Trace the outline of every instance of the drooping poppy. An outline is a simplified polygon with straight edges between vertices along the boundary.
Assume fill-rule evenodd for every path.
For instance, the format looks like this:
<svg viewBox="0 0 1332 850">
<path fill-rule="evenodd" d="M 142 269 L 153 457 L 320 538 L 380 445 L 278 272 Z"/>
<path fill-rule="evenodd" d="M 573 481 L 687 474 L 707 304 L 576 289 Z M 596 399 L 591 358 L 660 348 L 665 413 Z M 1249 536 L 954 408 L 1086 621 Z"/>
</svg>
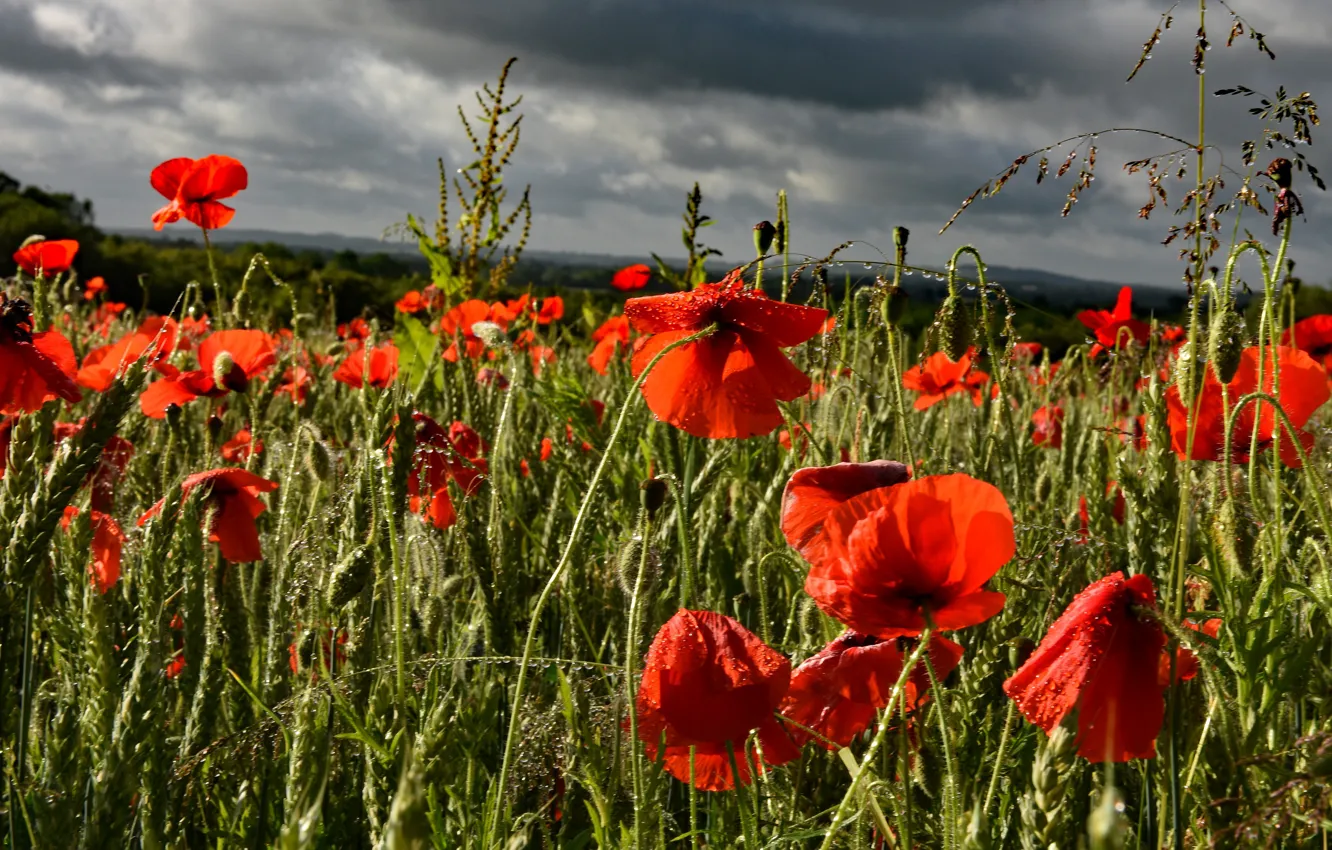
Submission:
<svg viewBox="0 0 1332 850">
<path fill-rule="evenodd" d="M 57 331 L 33 332 L 31 307 L 23 300 L 6 298 L 0 292 L 0 416 L 37 411 L 46 401 L 59 397 L 71 403 L 81 401 L 82 395 L 75 381 L 76 360 L 70 341 Z"/>
<path fill-rule="evenodd" d="M 459 361 L 460 355 L 472 359 L 479 358 L 485 350 L 485 345 L 472 329 L 476 323 L 491 320 L 491 306 L 484 301 L 477 299 L 470 299 L 450 309 L 440 320 L 440 335 L 451 344 L 444 350 L 442 357 L 447 361 L 454 362 Z M 458 346 L 462 343 L 461 352 Z"/>
<path fill-rule="evenodd" d="M 637 378 L 663 349 L 716 323 L 714 334 L 670 351 L 654 368 L 640 388 L 649 408 L 657 418 L 700 438 L 740 438 L 770 433 L 784 422 L 776 402 L 794 400 L 808 392 L 812 380 L 790 362 L 780 349 L 802 343 L 815 335 L 828 313 L 824 310 L 770 300 L 761 290 L 746 288 L 740 276 L 734 273 L 718 284 L 703 284 L 691 291 L 631 299 L 625 304 L 625 314 L 635 331 L 651 335 L 639 343 L 632 361 L 632 372 Z"/>
<path fill-rule="evenodd" d="M 89 519 L 93 534 L 91 544 L 92 559 L 88 568 L 92 583 L 99 593 L 104 595 L 113 587 L 120 577 L 123 546 L 126 539 L 124 532 L 114 518 L 100 510 L 90 509 Z M 79 513 L 78 507 L 70 506 L 65 509 L 61 526 L 67 531 L 72 521 Z"/>
<path fill-rule="evenodd" d="M 848 630 L 796 668 L 791 677 L 791 687 L 779 710 L 783 716 L 813 730 L 841 747 L 849 746 L 853 739 L 872 724 L 879 710 L 887 706 L 894 687 L 913 648 L 904 639 L 886 640 Z M 964 650 L 960 645 L 935 634 L 931 639 L 928 653 L 937 679 L 942 682 L 959 663 Z M 908 676 L 905 685 L 906 711 L 911 712 L 926 700 L 929 686 L 928 674 L 922 659 Z M 799 728 L 791 727 L 789 731 L 794 742 L 802 746 L 811 736 Z M 834 749 L 826 743 L 818 741 L 825 748 Z"/>
<path fill-rule="evenodd" d="M 158 165 L 151 173 L 150 184 L 170 202 L 152 215 L 152 222 L 156 230 L 161 230 L 166 224 L 176 222 L 182 217 L 205 230 L 213 230 L 226 226 L 232 219 L 236 210 L 219 202 L 233 196 L 248 186 L 248 175 L 244 166 L 236 159 L 220 155 L 209 155 L 197 160 L 183 157 L 169 160 Z"/>
<path fill-rule="evenodd" d="M 1032 419 L 1033 426 L 1032 441 L 1039 446 L 1046 446 L 1053 449 L 1062 448 L 1064 409 L 1056 404 L 1039 407 L 1033 414 Z"/>
<path fill-rule="evenodd" d="M 182 500 L 196 487 L 207 487 L 207 509 L 204 516 L 212 515 L 213 519 L 208 540 L 218 543 L 223 557 L 232 562 L 253 562 L 263 558 L 255 519 L 267 509 L 258 494 L 275 491 L 279 485 L 243 469 L 235 468 L 219 468 L 191 475 L 182 482 Z M 162 511 L 164 501 L 160 499 L 139 518 L 137 525 L 141 526 Z"/>
<path fill-rule="evenodd" d="M 101 393 L 110 388 L 116 377 L 141 358 L 145 358 L 150 366 L 163 360 L 175 350 L 178 332 L 177 323 L 169 317 L 149 317 L 142 322 L 136 331 L 126 335 L 116 342 L 93 349 L 85 357 L 76 377 L 81 386 Z"/>
<path fill-rule="evenodd" d="M 1135 758 L 1152 758 L 1164 714 L 1164 685 L 1157 677 L 1166 638 L 1160 623 L 1138 609 L 1156 608 L 1155 589 L 1149 577 L 1139 574 L 1127 579 L 1118 571 L 1090 585 L 1077 595 L 1021 668 L 1004 683 L 1004 689 L 1028 720 L 1049 733 L 1076 708 L 1078 754 L 1089 760 L 1122 762 Z"/>
<path fill-rule="evenodd" d="M 959 473 L 940 476 L 929 476 L 862 493 L 831 510 L 824 521 L 822 545 L 808 575 L 804 589 L 825 612 L 853 630 L 886 639 L 919 634 L 927 626 L 927 617 L 943 632 L 981 623 L 1001 610 L 1005 600 L 1003 593 L 982 590 L 983 585 L 1015 554 L 1014 520 L 1002 493 L 992 485 Z"/>
<path fill-rule="evenodd" d="M 824 523 L 832 510 L 854 497 L 869 491 L 902 483 L 910 479 L 911 473 L 904 464 L 887 460 L 876 460 L 864 463 L 841 463 L 825 467 L 808 467 L 797 470 L 788 481 L 783 492 L 780 523 L 785 539 L 806 560 L 813 563 L 821 559 Z"/>
<path fill-rule="evenodd" d="M 1132 287 L 1125 286 L 1120 289 L 1114 311 L 1096 310 L 1084 310 L 1077 313 L 1077 318 L 1094 335 L 1096 342 L 1090 350 L 1090 356 L 1095 357 L 1106 349 L 1120 349 L 1132 343 L 1145 345 L 1150 335 L 1150 326 L 1143 322 L 1132 318 Z"/>
<path fill-rule="evenodd" d="M 611 316 L 593 332 L 592 339 L 594 346 L 586 361 L 598 374 L 605 375 L 610 361 L 618 350 L 626 350 L 630 339 L 630 321 L 624 316 Z"/>
<path fill-rule="evenodd" d="M 1267 402 L 1250 403 L 1238 414 L 1232 433 L 1232 444 L 1227 451 L 1225 444 L 1226 414 L 1242 396 L 1259 391 L 1259 354 L 1257 346 L 1243 349 L 1238 368 L 1229 384 L 1222 385 L 1209 365 L 1197 400 L 1192 448 L 1190 453 L 1189 412 L 1175 384 L 1167 388 L 1168 423 L 1174 451 L 1182 459 L 1223 461 L 1228 458 L 1235 463 L 1247 462 L 1255 433 L 1259 452 L 1271 448 L 1280 428 L 1279 458 L 1290 468 L 1300 467 L 1301 460 L 1290 436 Z M 1330 396 L 1327 373 L 1305 352 L 1285 346 L 1268 347 L 1261 389 L 1265 393 L 1273 393 L 1274 367 L 1280 370 L 1279 392 L 1274 394 L 1297 432 L 1296 436 L 1306 452 L 1313 447 L 1314 436 L 1301 429 Z"/>
<path fill-rule="evenodd" d="M 1194 652 L 1182 645 L 1177 648 L 1174 675 L 1174 683 L 1188 681 L 1196 677 L 1199 670 L 1199 660 Z M 1211 618 L 1200 624 L 1192 620 L 1184 620 L 1181 624 L 1187 628 L 1213 639 L 1218 637 L 1222 620 L 1218 618 Z M 1162 654 L 1158 670 L 1158 680 L 1164 688 L 1171 684 L 1170 656 L 1167 652 Z"/>
<path fill-rule="evenodd" d="M 426 300 L 422 295 L 420 291 L 414 290 L 410 290 L 395 302 L 395 309 L 399 312 L 406 314 L 413 314 L 425 311 L 428 307 Z"/>
<path fill-rule="evenodd" d="M 234 463 L 246 463 L 252 454 L 262 453 L 264 448 L 263 442 L 254 440 L 251 431 L 247 428 L 243 428 L 221 445 L 219 451 L 224 460 Z"/>
<path fill-rule="evenodd" d="M 710 791 L 727 790 L 751 782 L 749 762 L 754 756 L 745 747 L 749 734 L 757 728 L 765 759 L 774 766 L 796 758 L 799 752 L 774 714 L 789 690 L 791 675 L 790 661 L 732 618 L 712 612 L 680 609 L 657 633 L 648 652 L 635 702 L 638 735 L 651 759 L 655 760 L 664 733 L 665 751 L 660 757 L 665 770 L 686 783 L 690 778 L 690 747 L 696 747 L 693 766 L 695 788 Z M 732 771 L 728 743 L 735 753 L 737 777 Z"/>
<path fill-rule="evenodd" d="M 168 404 L 183 405 L 201 396 L 220 397 L 232 391 L 245 392 L 251 381 L 264 375 L 276 363 L 276 342 L 270 335 L 260 330 L 238 329 L 219 331 L 208 336 L 198 345 L 199 370 L 176 372 L 150 385 L 140 396 L 140 410 L 149 418 L 163 418 Z"/>
<path fill-rule="evenodd" d="M 392 384 L 398 372 L 399 350 L 392 341 L 382 343 L 368 352 L 364 349 L 358 349 L 350 353 L 333 373 L 333 379 L 354 388 L 360 388 L 364 384 L 381 389 L 385 388 Z"/>
<path fill-rule="evenodd" d="M 119 435 L 112 435 L 104 446 L 96 466 L 89 476 L 90 488 L 90 509 L 110 514 L 121 477 L 135 451 L 134 444 Z M 79 433 L 86 426 L 86 418 L 81 418 L 77 423 L 62 422 L 56 423 L 53 429 L 54 440 L 58 443 Z"/>
<path fill-rule="evenodd" d="M 79 243 L 75 240 L 37 240 L 20 247 L 12 256 L 20 269 L 30 277 L 35 277 L 39 272 L 45 277 L 53 277 L 68 271 L 79 248 Z"/>
<path fill-rule="evenodd" d="M 912 367 L 902 375 L 903 386 L 918 393 L 913 407 L 917 410 L 925 410 L 949 396 L 959 393 L 971 394 L 974 405 L 981 406 L 983 398 L 982 389 L 989 380 L 989 375 L 982 371 L 973 369 L 974 347 L 965 353 L 956 361 L 951 360 L 945 352 L 936 352 L 923 362 Z"/>
<path fill-rule="evenodd" d="M 652 273 L 651 269 L 648 265 L 640 263 L 627 266 L 615 272 L 610 281 L 611 288 L 621 291 L 633 291 L 645 287 L 650 280 Z"/>
<path fill-rule="evenodd" d="M 447 529 L 456 522 L 456 513 L 448 488 L 448 480 L 455 481 L 465 496 L 471 496 L 478 490 L 488 474 L 488 465 L 484 455 L 489 448 L 476 432 L 464 423 L 455 421 L 446 430 L 426 414 L 418 412 L 414 414 L 417 429 L 412 471 L 408 478 L 409 505 L 413 512 L 422 513 L 437 529 Z"/>
</svg>

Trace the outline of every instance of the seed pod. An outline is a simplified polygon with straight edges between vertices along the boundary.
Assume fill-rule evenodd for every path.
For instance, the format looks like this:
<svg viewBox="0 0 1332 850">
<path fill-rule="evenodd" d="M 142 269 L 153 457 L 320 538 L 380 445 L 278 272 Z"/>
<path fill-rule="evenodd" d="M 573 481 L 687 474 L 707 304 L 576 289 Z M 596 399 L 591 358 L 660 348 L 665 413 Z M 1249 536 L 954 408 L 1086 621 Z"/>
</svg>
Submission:
<svg viewBox="0 0 1332 850">
<path fill-rule="evenodd" d="M 215 384 L 237 393 L 244 393 L 248 388 L 249 380 L 244 370 L 235 362 L 234 357 L 230 352 L 224 350 L 218 353 L 213 363 L 212 377 Z"/>
<path fill-rule="evenodd" d="M 359 594 L 372 572 L 373 564 L 370 547 L 362 545 L 352 550 L 335 568 L 333 577 L 330 583 L 329 600 L 330 607 L 337 609 L 344 605 Z"/>
<path fill-rule="evenodd" d="M 770 221 L 764 220 L 755 225 L 753 229 L 753 236 L 755 248 L 758 256 L 766 256 L 770 250 L 778 230 Z"/>
<path fill-rule="evenodd" d="M 1244 344 L 1246 330 L 1243 318 L 1237 311 L 1226 307 L 1215 319 L 1209 335 L 1209 350 L 1208 355 L 1217 378 L 1223 383 L 1229 383 L 1238 369 Z"/>
<path fill-rule="evenodd" d="M 949 295 L 944 301 L 937 315 L 937 321 L 940 332 L 939 348 L 951 359 L 957 361 L 965 354 L 969 346 L 969 325 L 965 310 L 960 298 L 955 295 Z"/>
</svg>

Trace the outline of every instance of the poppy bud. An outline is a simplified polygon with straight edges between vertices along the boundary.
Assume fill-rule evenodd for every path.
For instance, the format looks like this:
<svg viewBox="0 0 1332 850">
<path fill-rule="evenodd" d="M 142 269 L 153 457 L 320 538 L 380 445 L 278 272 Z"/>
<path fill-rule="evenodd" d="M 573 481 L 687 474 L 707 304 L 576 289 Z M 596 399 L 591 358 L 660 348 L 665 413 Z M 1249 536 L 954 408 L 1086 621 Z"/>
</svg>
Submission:
<svg viewBox="0 0 1332 850">
<path fill-rule="evenodd" d="M 248 387 L 249 380 L 243 368 L 238 365 L 230 352 L 224 350 L 218 353 L 213 362 L 212 378 L 215 384 L 237 393 L 244 393 Z"/>
<path fill-rule="evenodd" d="M 766 256 L 769 252 L 777 232 L 777 229 L 770 221 L 764 220 L 754 226 L 753 231 L 753 238 L 756 251 L 759 256 Z"/>
<path fill-rule="evenodd" d="M 508 341 L 504 329 L 496 323 L 487 321 L 481 321 L 473 324 L 471 328 L 472 333 L 488 347 L 496 348 L 504 346 Z"/>
<path fill-rule="evenodd" d="M 656 478 L 649 478 L 640 484 L 640 494 L 642 507 L 648 514 L 649 518 L 654 519 L 657 512 L 663 505 L 667 494 L 667 486 L 664 480 Z"/>
<path fill-rule="evenodd" d="M 908 304 L 908 294 L 905 289 L 899 286 L 892 286 L 887 289 L 885 294 L 888 320 L 891 326 L 896 326 L 902 318 Z"/>
<path fill-rule="evenodd" d="M 332 477 L 334 466 L 332 454 L 328 446 L 320 440 L 311 440 L 307 457 L 307 466 L 315 477 L 322 481 L 327 481 Z"/>
<path fill-rule="evenodd" d="M 179 423 L 182 410 L 180 405 L 174 402 L 166 405 L 164 411 L 168 424 L 173 426 Z"/>
<path fill-rule="evenodd" d="M 1208 355 L 1217 378 L 1223 383 L 1229 383 L 1233 378 L 1240 363 L 1246 330 L 1243 318 L 1237 311 L 1226 307 L 1215 319 L 1209 335 L 1209 350 Z"/>
<path fill-rule="evenodd" d="M 372 572 L 373 560 L 370 547 L 363 545 L 355 548 L 335 567 L 333 577 L 330 583 L 329 603 L 332 608 L 339 608 L 359 594 Z"/>
<path fill-rule="evenodd" d="M 965 310 L 960 298 L 955 295 L 949 295 L 944 301 L 937 315 L 937 324 L 940 332 L 939 341 L 940 350 L 944 351 L 951 360 L 957 361 L 965 354 L 969 346 L 969 328 Z"/>
<path fill-rule="evenodd" d="M 222 419 L 216 415 L 211 415 L 207 422 L 207 430 L 210 438 L 214 443 L 218 440 L 222 432 L 224 424 Z"/>
<path fill-rule="evenodd" d="M 904 257 L 909 235 L 909 228 L 899 226 L 893 228 L 893 236 L 894 246 Z"/>
</svg>

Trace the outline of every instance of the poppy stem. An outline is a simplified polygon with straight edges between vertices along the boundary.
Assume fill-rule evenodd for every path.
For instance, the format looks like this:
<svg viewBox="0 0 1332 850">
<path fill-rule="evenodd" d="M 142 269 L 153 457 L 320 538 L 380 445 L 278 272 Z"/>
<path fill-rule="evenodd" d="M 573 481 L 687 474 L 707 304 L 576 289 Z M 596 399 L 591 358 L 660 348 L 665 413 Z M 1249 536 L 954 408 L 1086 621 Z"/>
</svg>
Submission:
<svg viewBox="0 0 1332 850">
<path fill-rule="evenodd" d="M 988 816 L 989 807 L 996 793 L 1010 739 L 1014 716 L 1016 709 L 1016 702 L 1009 699 L 999 743 L 995 759 L 995 767 L 983 802 L 982 811 Z"/>
<path fill-rule="evenodd" d="M 666 345 L 650 361 L 634 383 L 621 409 L 571 526 L 560 558 L 533 606 L 511 702 L 510 715 L 497 786 L 501 791 L 494 796 L 494 809 L 485 817 L 484 846 L 490 847 L 499 830 L 504 801 L 503 790 L 507 783 L 520 725 L 520 716 L 527 679 L 528 665 L 532 657 L 543 610 L 571 561 L 574 550 L 587 519 L 593 499 L 597 495 L 609 461 L 624 429 L 629 413 L 635 406 L 635 401 L 641 397 L 641 388 L 657 364 L 673 350 L 708 337 L 717 330 L 714 324 L 694 334 Z"/>
<path fill-rule="evenodd" d="M 224 302 L 216 266 L 213 249 L 207 228 L 201 228 L 205 249 L 206 256 L 208 261 L 211 279 L 215 294 L 215 314 L 220 321 L 224 313 Z"/>
<path fill-rule="evenodd" d="M 640 599 L 650 551 L 651 518 L 648 510 L 643 510 L 640 525 L 640 543 L 641 549 L 638 569 L 629 606 L 624 666 L 626 700 L 629 717 L 629 732 L 631 769 L 634 799 L 633 831 L 635 849 L 643 849 L 642 810 L 645 804 L 643 776 L 642 753 L 636 742 L 638 738 L 637 715 L 634 697 L 636 693 L 636 663 L 640 642 Z"/>
<path fill-rule="evenodd" d="M 726 742 L 726 748 L 730 763 L 733 786 L 745 840 L 746 848 L 759 848 L 756 825 L 753 820 L 753 814 L 748 809 L 743 790 L 743 785 L 733 742 L 729 738 Z"/>
<path fill-rule="evenodd" d="M 943 692 L 932 665 L 929 652 L 925 651 L 922 656 L 923 662 L 934 698 L 935 712 L 939 719 L 939 724 L 945 760 L 944 819 L 943 835 L 945 848 L 956 846 L 957 842 L 956 830 L 959 822 L 958 789 L 958 780 L 949 731 Z M 927 622 L 933 622 L 927 610 L 926 615 Z M 927 643 L 922 639 L 922 646 Z"/>
</svg>

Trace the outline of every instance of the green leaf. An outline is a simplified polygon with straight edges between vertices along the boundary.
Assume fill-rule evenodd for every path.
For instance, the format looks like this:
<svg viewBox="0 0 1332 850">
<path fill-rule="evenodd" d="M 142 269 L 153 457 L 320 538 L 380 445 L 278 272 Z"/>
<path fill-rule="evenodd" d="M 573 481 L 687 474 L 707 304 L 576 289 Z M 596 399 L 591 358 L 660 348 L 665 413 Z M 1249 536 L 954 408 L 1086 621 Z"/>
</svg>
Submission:
<svg viewBox="0 0 1332 850">
<path fill-rule="evenodd" d="M 394 335 L 394 342 L 399 351 L 399 373 L 408 387 L 419 393 L 428 377 L 432 377 L 436 390 L 443 390 L 443 372 L 436 368 L 439 339 L 421 322 L 409 314 L 398 317 Z"/>
</svg>

